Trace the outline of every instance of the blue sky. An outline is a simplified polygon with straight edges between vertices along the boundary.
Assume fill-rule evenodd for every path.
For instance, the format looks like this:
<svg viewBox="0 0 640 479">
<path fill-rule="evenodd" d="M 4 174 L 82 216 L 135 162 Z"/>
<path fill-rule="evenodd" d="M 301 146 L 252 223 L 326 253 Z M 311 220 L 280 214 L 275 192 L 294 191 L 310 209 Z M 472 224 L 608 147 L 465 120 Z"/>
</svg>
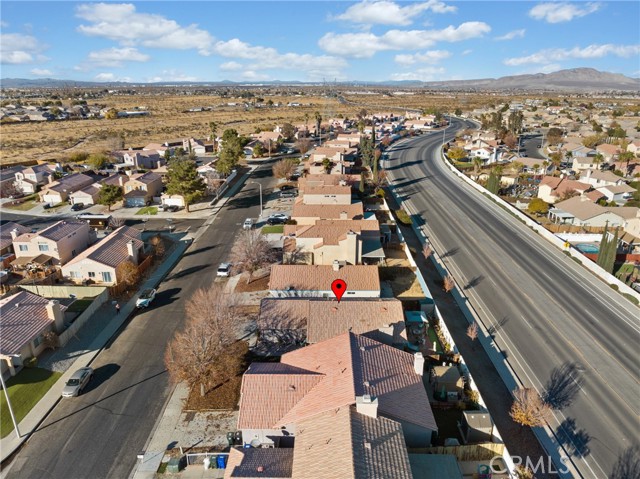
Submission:
<svg viewBox="0 0 640 479">
<path fill-rule="evenodd" d="M 640 77 L 640 2 L 573 2 L 475 1 L 453 2 L 434 0 L 408 2 L 378 1 L 354 2 L 263 1 L 259 2 L 89 2 L 1 1 L 1 77 L 39 78 L 46 77 L 81 80 L 150 82 L 231 80 L 238 81 L 284 80 L 321 81 L 445 80 L 495 77 L 525 73 L 548 72 L 566 68 L 587 67 Z"/>
</svg>

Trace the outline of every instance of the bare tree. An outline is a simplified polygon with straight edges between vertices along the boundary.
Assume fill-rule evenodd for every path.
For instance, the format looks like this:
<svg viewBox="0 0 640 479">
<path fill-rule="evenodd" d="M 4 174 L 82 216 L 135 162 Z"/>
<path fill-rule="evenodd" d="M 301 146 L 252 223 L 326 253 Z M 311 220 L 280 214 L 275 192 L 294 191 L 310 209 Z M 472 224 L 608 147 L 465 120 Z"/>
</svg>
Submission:
<svg viewBox="0 0 640 479">
<path fill-rule="evenodd" d="M 454 289 L 455 285 L 453 278 L 449 275 L 448 275 L 444 277 L 443 282 L 443 288 L 445 292 L 450 292 Z"/>
<path fill-rule="evenodd" d="M 301 139 L 301 140 L 296 141 L 295 146 L 300 152 L 303 156 L 305 154 L 311 149 L 312 143 L 309 139 Z"/>
<path fill-rule="evenodd" d="M 164 240 L 159 234 L 151 238 L 150 243 L 153 247 L 154 251 L 154 255 L 158 258 L 162 258 L 166 252 L 166 248 Z"/>
<path fill-rule="evenodd" d="M 387 180 L 387 175 L 386 171 L 382 170 L 375 170 L 372 174 L 369 182 L 373 189 L 376 190 L 383 187 L 387 185 L 388 181 Z"/>
<path fill-rule="evenodd" d="M 468 326 L 466 333 L 469 338 L 473 341 L 478 338 L 478 326 L 476 322 L 473 322 L 472 324 Z"/>
<path fill-rule="evenodd" d="M 49 331 L 43 335 L 43 344 L 45 348 L 51 349 L 53 350 L 59 347 L 60 343 L 59 342 L 59 336 L 53 331 Z"/>
<path fill-rule="evenodd" d="M 131 261 L 127 260 L 119 264 L 116 268 L 115 272 L 118 283 L 124 283 L 129 290 L 132 287 L 136 286 L 140 279 L 140 273 L 137 266 Z"/>
<path fill-rule="evenodd" d="M 272 168 L 273 174 L 276 178 L 287 179 L 291 177 L 295 171 L 297 166 L 296 162 L 290 158 L 285 158 L 275 163 Z"/>
<path fill-rule="evenodd" d="M 613 467 L 612 473 L 609 476 L 610 479 L 634 479 L 640 477 L 640 445 L 634 444 L 623 451 L 617 460 Z"/>
<path fill-rule="evenodd" d="M 125 225 L 125 219 L 123 218 L 119 218 L 113 217 L 109 219 L 109 226 L 114 230 L 120 227 Z"/>
<path fill-rule="evenodd" d="M 263 235 L 258 230 L 244 230 L 239 236 L 232 248 L 231 259 L 234 270 L 241 273 L 248 273 L 247 283 L 251 282 L 254 273 L 260 269 L 272 263 L 275 258 L 272 248 Z"/>
<path fill-rule="evenodd" d="M 186 321 L 185 329 L 177 333 L 167 346 L 164 359 L 169 374 L 173 382 L 186 381 L 190 387 L 200 386 L 200 393 L 203 397 L 213 385 L 237 374 L 242 361 L 231 347 L 236 342 L 238 315 L 233 295 L 226 293 L 221 285 L 215 284 L 208 288 L 197 290 L 185 305 Z"/>
<path fill-rule="evenodd" d="M 551 416 L 551 408 L 540 396 L 533 388 L 519 388 L 513 391 L 514 399 L 510 412 L 511 418 L 517 423 L 524 426 L 535 427 L 544 426 Z"/>
</svg>

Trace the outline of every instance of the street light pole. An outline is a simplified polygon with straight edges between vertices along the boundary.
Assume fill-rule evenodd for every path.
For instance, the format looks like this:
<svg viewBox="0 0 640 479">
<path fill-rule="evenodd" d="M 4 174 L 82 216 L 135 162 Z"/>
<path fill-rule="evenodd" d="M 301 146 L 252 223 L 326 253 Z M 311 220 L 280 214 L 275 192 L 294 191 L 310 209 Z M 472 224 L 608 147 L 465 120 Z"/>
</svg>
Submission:
<svg viewBox="0 0 640 479">
<path fill-rule="evenodd" d="M 13 411 L 9 397 L 7 388 L 2 374 L 0 372 L 0 383 L 4 391 L 5 395 L 10 416 L 12 420 L 17 437 L 20 440 L 21 436 L 15 416 Z"/>
<path fill-rule="evenodd" d="M 259 186 L 260 198 L 260 212 L 259 217 L 262 217 L 263 209 L 262 189 L 262 187 L 261 183 L 253 181 L 252 181 L 248 183 L 251 184 L 256 184 Z"/>
</svg>

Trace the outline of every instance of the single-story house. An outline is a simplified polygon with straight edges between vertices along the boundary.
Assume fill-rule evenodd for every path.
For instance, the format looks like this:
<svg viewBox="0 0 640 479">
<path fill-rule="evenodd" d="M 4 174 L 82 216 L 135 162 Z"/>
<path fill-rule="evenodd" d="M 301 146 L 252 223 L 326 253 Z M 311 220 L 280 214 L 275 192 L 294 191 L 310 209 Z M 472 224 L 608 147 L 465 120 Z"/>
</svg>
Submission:
<svg viewBox="0 0 640 479">
<path fill-rule="evenodd" d="M 302 202 L 307 205 L 351 205 L 351 187 L 347 185 L 325 186 L 311 186 L 306 183 L 302 197 Z"/>
<path fill-rule="evenodd" d="M 269 285 L 270 294 L 274 297 L 306 297 L 335 298 L 330 285 L 338 278 L 346 282 L 347 288 L 343 298 L 380 298 L 380 281 L 377 266 L 361 265 L 343 265 L 336 262 L 332 265 L 274 265 L 271 270 Z"/>
<path fill-rule="evenodd" d="M 74 192 L 69 195 L 71 203 L 76 204 L 93 205 L 98 203 L 100 188 L 100 184 L 93 184 L 78 191 Z"/>
<path fill-rule="evenodd" d="M 614 186 L 602 186 L 596 190 L 605 196 L 609 202 L 614 202 L 619 205 L 624 205 L 632 196 L 636 189 L 631 186 L 627 184 L 622 184 Z"/>
<path fill-rule="evenodd" d="M 23 290 L 15 294 L 0 300 L 0 328 L 3 332 L 0 336 L 0 373 L 4 378 L 7 373 L 12 376 L 21 368 L 24 360 L 32 357 L 36 357 L 44 350 L 43 335 L 49 331 L 59 333 L 64 330 L 64 312 L 66 308 L 57 301 L 47 299 L 27 291 Z"/>
<path fill-rule="evenodd" d="M 608 224 L 609 227 L 624 226 L 627 220 L 623 213 L 623 207 L 604 207 L 594 203 L 584 196 L 576 196 L 561 202 L 556 203 L 555 207 L 549 210 L 548 217 L 555 223 L 576 225 L 581 226 L 588 226 L 603 227 Z"/>
<path fill-rule="evenodd" d="M 570 179 L 566 177 L 562 177 L 544 176 L 539 184 L 537 197 L 548 203 L 554 203 L 563 197 L 573 192 L 580 194 L 582 194 L 592 189 L 591 185 L 587 183 Z"/>
<path fill-rule="evenodd" d="M 298 225 L 313 225 L 317 220 L 344 219 L 360 219 L 364 218 L 364 211 L 362 202 L 353 203 L 348 205 L 307 205 L 303 203 L 302 199 L 298 198 L 294 204 L 291 216 L 291 219 L 295 220 Z"/>
</svg>

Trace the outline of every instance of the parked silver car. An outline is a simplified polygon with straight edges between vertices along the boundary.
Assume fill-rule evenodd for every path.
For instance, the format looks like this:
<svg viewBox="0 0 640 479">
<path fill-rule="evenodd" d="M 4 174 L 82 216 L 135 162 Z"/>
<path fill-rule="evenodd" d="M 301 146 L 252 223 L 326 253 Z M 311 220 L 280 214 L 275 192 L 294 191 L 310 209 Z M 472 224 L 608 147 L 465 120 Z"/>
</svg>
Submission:
<svg viewBox="0 0 640 479">
<path fill-rule="evenodd" d="M 86 367 L 76 370 L 66 383 L 62 393 L 62 397 L 73 397 L 78 396 L 91 379 L 93 375 L 93 369 L 90 367 Z"/>
</svg>

